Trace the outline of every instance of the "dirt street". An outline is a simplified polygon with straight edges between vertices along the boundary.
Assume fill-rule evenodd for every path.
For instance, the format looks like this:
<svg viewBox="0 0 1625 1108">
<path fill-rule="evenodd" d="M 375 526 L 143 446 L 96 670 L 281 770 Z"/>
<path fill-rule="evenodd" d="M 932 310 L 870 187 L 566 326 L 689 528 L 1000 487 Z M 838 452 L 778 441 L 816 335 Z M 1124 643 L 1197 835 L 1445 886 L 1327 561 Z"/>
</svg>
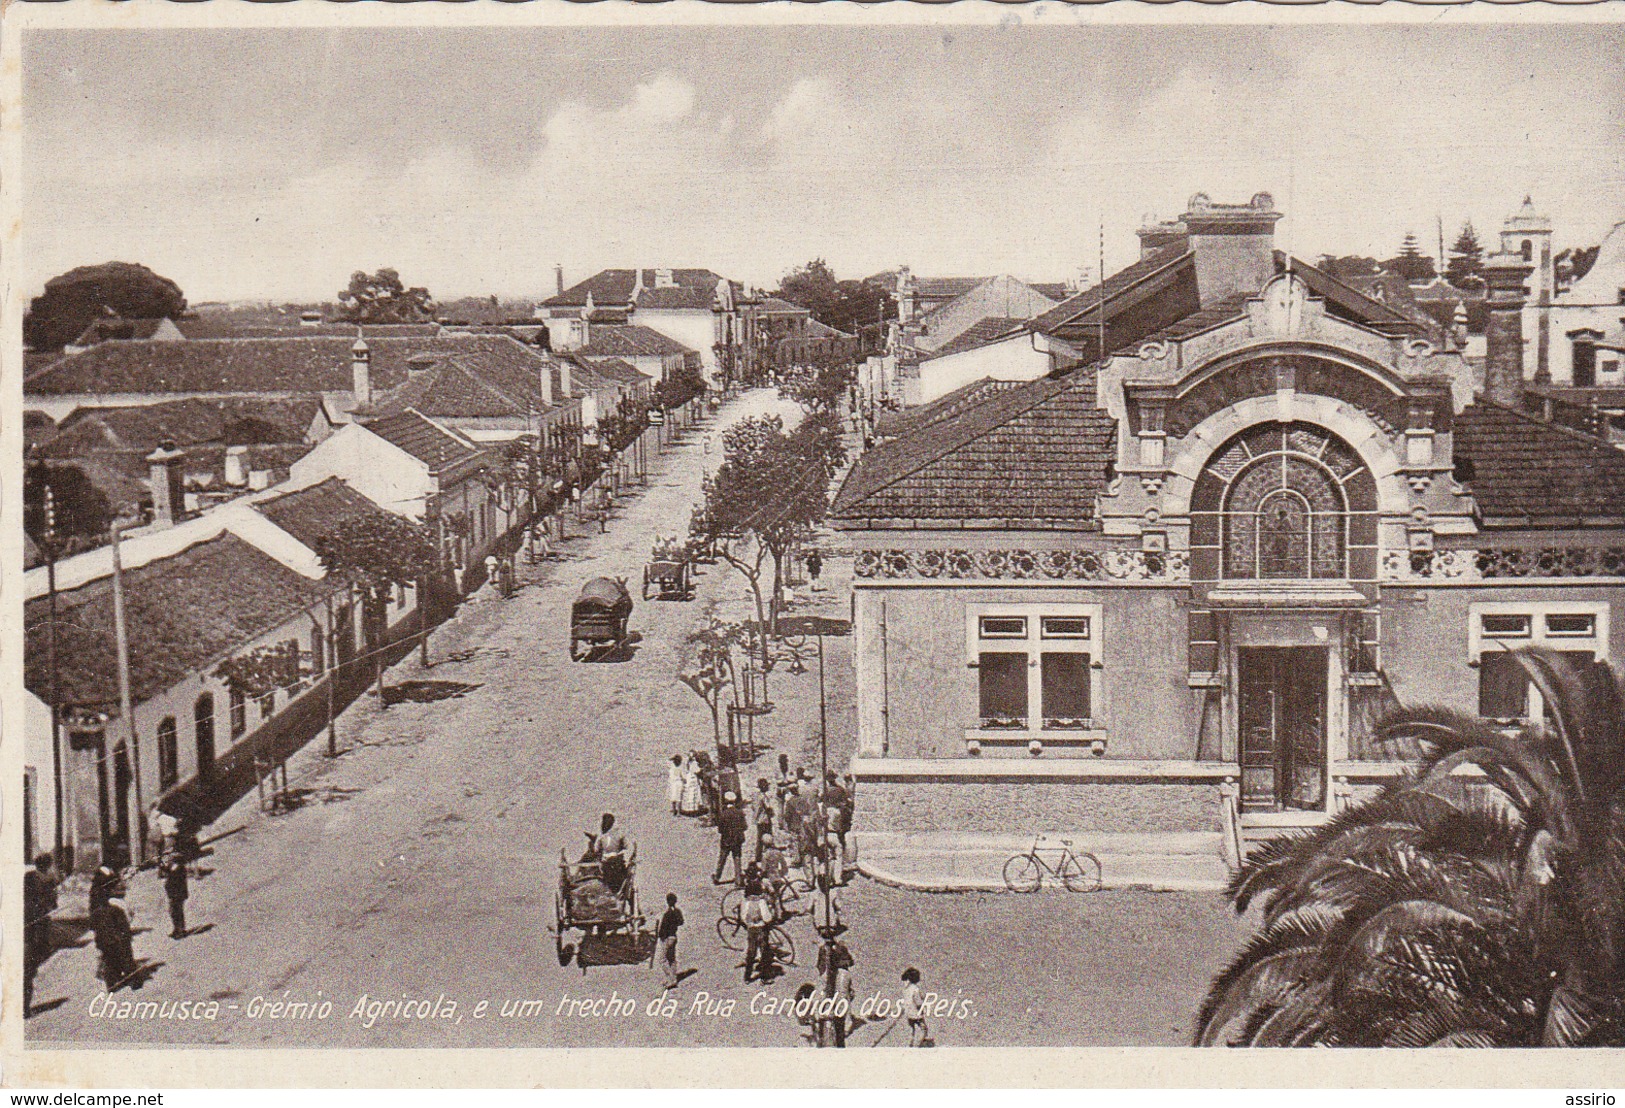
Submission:
<svg viewBox="0 0 1625 1108">
<path fill-rule="evenodd" d="M 705 466 L 717 462 L 725 422 L 785 406 L 766 391 L 736 401 L 658 460 L 648 490 L 625 501 L 604 535 L 576 524 L 557 561 L 521 569 L 525 586 L 507 601 L 482 595 L 433 636 L 428 670 L 412 659 L 390 671 L 389 684 L 415 680 L 462 684 L 461 695 L 383 709 L 368 695 L 339 721 L 340 758 L 327 760 L 317 739 L 290 764 L 290 778 L 308 802 L 285 815 L 263 815 L 251 794 L 210 831 L 243 830 L 219 841 L 188 906 L 197 935 L 171 941 L 157 878 L 144 872 L 131 881 L 138 956 L 162 963 L 142 990 L 115 993 L 114 1001 L 157 1002 L 155 1015 L 101 1001 L 91 946 L 58 952 L 39 973 L 30 1041 L 308 1046 L 542 1046 L 797 1045 L 800 1025 L 770 1007 L 812 976 L 813 936 L 805 919 L 791 924 L 800 963 L 770 985 L 743 984 L 737 955 L 716 940 L 715 832 L 666 811 L 666 763 L 671 753 L 710 743 L 711 718 L 695 695 L 675 680 L 689 634 L 710 607 L 738 608 L 743 582 L 723 564 L 705 568 L 693 602 L 635 600 L 629 656 L 575 664 L 568 657 L 568 604 L 588 577 L 626 576 L 635 596 L 653 537 L 683 535 Z M 934 1029 L 945 1045 L 1153 1045 L 1185 1042 L 1201 990 L 1244 935 L 1213 895 L 1120 892 L 1086 896 L 930 895 L 859 883 L 843 891 L 859 997 L 898 994 L 900 968 L 913 963 L 954 1008 Z M 659 1010 L 659 974 L 648 966 L 560 967 L 551 934 L 560 850 L 576 856 L 604 811 L 615 812 L 638 847 L 638 890 L 652 918 L 675 891 L 687 916 L 679 962 L 694 971 Z M 765 735 L 799 763 L 816 759 L 817 669 L 791 674 L 774 674 L 777 712 Z M 844 640 L 827 642 L 832 729 L 850 735 L 852 681 Z M 844 558 L 816 607 L 844 618 Z M 860 1044 L 880 1038 L 879 1022 L 857 1032 Z M 904 1030 L 883 1045 L 906 1045 Z"/>
</svg>

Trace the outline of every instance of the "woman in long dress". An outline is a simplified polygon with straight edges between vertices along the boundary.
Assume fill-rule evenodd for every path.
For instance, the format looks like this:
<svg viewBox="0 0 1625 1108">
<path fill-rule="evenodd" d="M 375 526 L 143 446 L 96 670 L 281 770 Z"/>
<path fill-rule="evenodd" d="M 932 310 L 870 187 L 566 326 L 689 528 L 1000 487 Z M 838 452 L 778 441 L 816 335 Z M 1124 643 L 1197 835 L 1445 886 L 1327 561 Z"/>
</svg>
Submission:
<svg viewBox="0 0 1625 1108">
<path fill-rule="evenodd" d="M 680 814 L 685 782 L 685 775 L 682 756 L 674 753 L 671 757 L 668 769 L 667 797 L 672 816 Z"/>
<path fill-rule="evenodd" d="M 686 763 L 679 805 L 680 813 L 686 815 L 700 815 L 707 809 L 702 791 L 699 762 L 691 754 Z"/>
</svg>

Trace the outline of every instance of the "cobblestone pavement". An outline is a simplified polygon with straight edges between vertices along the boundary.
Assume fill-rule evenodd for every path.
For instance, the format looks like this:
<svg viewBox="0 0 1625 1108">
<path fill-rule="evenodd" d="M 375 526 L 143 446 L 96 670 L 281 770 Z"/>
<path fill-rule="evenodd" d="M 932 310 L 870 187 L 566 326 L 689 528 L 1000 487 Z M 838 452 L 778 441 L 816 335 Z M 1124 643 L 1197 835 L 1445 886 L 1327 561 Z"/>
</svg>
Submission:
<svg viewBox="0 0 1625 1108">
<path fill-rule="evenodd" d="M 340 758 L 328 760 L 318 739 L 290 763 L 290 779 L 307 802 L 285 815 L 263 815 L 250 795 L 210 830 L 223 833 L 187 907 L 197 935 L 169 940 L 160 886 L 149 871 L 131 881 L 138 956 L 159 963 L 146 987 L 100 999 L 91 946 L 60 951 L 41 970 L 27 1036 L 33 1042 L 224 1044 L 247 1046 L 548 1046 L 797 1045 L 797 1021 L 765 1010 L 811 976 L 813 936 L 805 920 L 791 923 L 799 963 L 767 986 L 741 982 L 740 955 L 723 949 L 714 930 L 720 891 L 710 883 L 715 833 L 667 811 L 664 794 L 668 755 L 710 742 L 710 715 L 675 678 L 690 632 L 710 609 L 743 615 L 743 582 L 723 564 L 705 569 L 694 602 L 636 601 L 630 656 L 577 664 L 568 660 L 568 604 L 581 584 L 594 575 L 626 576 L 635 591 L 654 535 L 682 535 L 706 465 L 716 462 L 723 422 L 784 406 L 760 392 L 731 403 L 712 424 L 709 455 L 700 430 L 659 459 L 648 490 L 626 501 L 605 535 L 576 533 L 555 562 L 525 570 L 524 587 L 510 600 L 479 598 L 432 637 L 430 668 L 403 661 L 386 679 L 458 682 L 472 687 L 458 697 L 381 709 L 369 695 L 339 721 Z M 1181 1044 L 1206 982 L 1243 937 L 1215 896 L 1131 892 L 1027 897 L 917 894 L 861 882 L 842 891 L 859 995 L 896 995 L 901 967 L 916 964 L 963 1018 L 944 1017 L 934 1029 L 941 1045 Z M 649 1010 L 661 987 L 651 966 L 560 967 L 550 927 L 561 849 L 575 856 L 602 811 L 615 811 L 639 847 L 638 887 L 650 915 L 675 891 L 688 918 L 679 951 L 688 975 L 665 1010 Z M 776 670 L 766 738 L 803 764 L 817 764 L 817 661 Z M 845 638 L 826 640 L 833 762 L 850 754 L 852 678 Z M 812 610 L 843 617 L 846 558 L 835 558 Z M 856 1033 L 859 1044 L 880 1038 L 878 1022 Z M 157 1015 L 118 1005 L 153 1000 Z M 907 1043 L 903 1030 L 886 1036 L 886 1048 Z"/>
</svg>

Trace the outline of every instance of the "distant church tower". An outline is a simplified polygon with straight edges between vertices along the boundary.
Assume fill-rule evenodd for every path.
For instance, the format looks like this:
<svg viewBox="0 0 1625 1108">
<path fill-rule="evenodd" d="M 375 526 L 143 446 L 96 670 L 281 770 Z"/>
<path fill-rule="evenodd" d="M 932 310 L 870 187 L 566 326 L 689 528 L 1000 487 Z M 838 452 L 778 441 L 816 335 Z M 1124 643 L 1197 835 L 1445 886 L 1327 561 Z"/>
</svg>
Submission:
<svg viewBox="0 0 1625 1108">
<path fill-rule="evenodd" d="M 1519 255 L 1532 266 L 1525 309 L 1524 332 L 1527 355 L 1532 345 L 1534 358 L 1525 357 L 1525 365 L 1534 367 L 1534 382 L 1550 384 L 1551 305 L 1556 293 L 1556 278 L 1552 244 L 1552 227 L 1548 217 L 1538 214 L 1530 197 L 1526 196 L 1520 210 L 1504 222 L 1501 234 L 1501 251 L 1506 254 Z"/>
</svg>

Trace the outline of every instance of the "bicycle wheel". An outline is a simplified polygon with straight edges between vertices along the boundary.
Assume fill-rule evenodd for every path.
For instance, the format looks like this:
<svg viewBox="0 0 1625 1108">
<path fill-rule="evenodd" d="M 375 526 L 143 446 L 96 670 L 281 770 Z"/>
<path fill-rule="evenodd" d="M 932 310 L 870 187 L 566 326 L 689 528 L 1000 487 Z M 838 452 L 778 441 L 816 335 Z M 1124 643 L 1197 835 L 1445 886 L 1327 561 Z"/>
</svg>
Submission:
<svg viewBox="0 0 1625 1108">
<path fill-rule="evenodd" d="M 776 908 L 778 916 L 782 921 L 810 911 L 803 903 L 800 895 L 793 885 L 787 884 L 779 889 L 776 899 Z"/>
<path fill-rule="evenodd" d="M 791 966 L 796 965 L 796 951 L 793 941 L 787 931 L 776 925 L 768 930 L 767 941 L 772 951 L 773 962 L 780 965 Z"/>
<path fill-rule="evenodd" d="M 741 920 L 737 917 L 723 917 L 718 919 L 716 926 L 717 933 L 724 948 L 735 951 L 741 951 L 746 949 L 747 929 Z"/>
<path fill-rule="evenodd" d="M 1011 857 L 1006 863 L 1003 870 L 1003 878 L 1008 889 L 1013 892 L 1030 893 L 1038 891 L 1042 883 L 1042 875 L 1038 859 L 1031 854 L 1019 854 Z"/>
<path fill-rule="evenodd" d="M 1069 852 L 1062 861 L 1060 875 L 1063 883 L 1068 890 L 1074 892 L 1093 892 L 1101 887 L 1102 880 L 1100 863 L 1095 856 L 1087 852 L 1073 853 Z"/>
<path fill-rule="evenodd" d="M 719 913 L 720 917 L 737 921 L 742 919 L 742 908 L 744 900 L 744 890 L 738 886 L 733 886 L 720 898 Z"/>
</svg>

